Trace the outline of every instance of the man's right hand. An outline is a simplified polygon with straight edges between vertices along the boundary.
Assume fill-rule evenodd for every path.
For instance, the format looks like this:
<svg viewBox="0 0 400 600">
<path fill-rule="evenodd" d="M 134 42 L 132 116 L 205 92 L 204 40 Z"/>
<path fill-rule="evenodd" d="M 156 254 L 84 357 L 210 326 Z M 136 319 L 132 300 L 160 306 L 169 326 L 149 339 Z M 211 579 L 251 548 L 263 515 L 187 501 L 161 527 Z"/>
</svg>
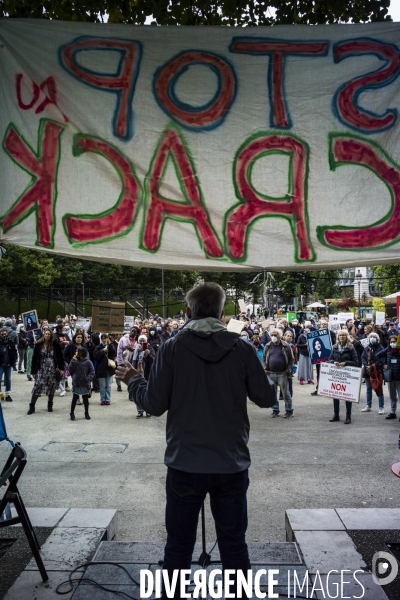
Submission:
<svg viewBox="0 0 400 600">
<path fill-rule="evenodd" d="M 132 377 L 136 375 L 143 375 L 142 361 L 138 361 L 138 368 L 136 369 L 129 363 L 127 362 L 123 365 L 118 365 L 115 373 L 116 379 L 120 380 L 127 384 Z"/>
</svg>

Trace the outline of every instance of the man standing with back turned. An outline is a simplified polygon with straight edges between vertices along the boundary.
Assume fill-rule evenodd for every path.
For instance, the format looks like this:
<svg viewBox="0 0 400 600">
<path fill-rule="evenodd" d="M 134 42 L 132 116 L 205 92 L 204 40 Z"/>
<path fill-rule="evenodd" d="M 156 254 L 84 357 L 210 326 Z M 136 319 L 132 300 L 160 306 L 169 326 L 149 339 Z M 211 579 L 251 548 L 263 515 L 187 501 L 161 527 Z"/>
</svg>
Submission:
<svg viewBox="0 0 400 600">
<path fill-rule="evenodd" d="M 130 393 L 141 408 L 157 417 L 168 411 L 166 431 L 167 445 L 164 462 L 168 468 L 166 483 L 166 520 L 167 538 L 163 568 L 168 571 L 170 582 L 174 569 L 190 569 L 201 503 L 209 492 L 223 569 L 243 570 L 246 577 L 250 565 L 245 535 L 247 527 L 247 507 L 246 494 L 249 483 L 250 454 L 247 446 L 250 426 L 247 411 L 247 396 L 260 407 L 269 408 L 275 403 L 275 389 L 268 379 L 252 346 L 241 340 L 238 334 L 228 332 L 221 319 L 225 302 L 225 293 L 219 285 L 214 283 L 204 283 L 191 288 L 186 297 L 188 321 L 179 334 L 161 345 L 147 383 L 140 369 L 136 370 L 129 365 L 118 367 L 117 374 L 128 386 Z M 175 597 L 180 598 L 179 588 L 177 584 Z M 236 593 L 236 585 L 229 591 Z"/>
</svg>

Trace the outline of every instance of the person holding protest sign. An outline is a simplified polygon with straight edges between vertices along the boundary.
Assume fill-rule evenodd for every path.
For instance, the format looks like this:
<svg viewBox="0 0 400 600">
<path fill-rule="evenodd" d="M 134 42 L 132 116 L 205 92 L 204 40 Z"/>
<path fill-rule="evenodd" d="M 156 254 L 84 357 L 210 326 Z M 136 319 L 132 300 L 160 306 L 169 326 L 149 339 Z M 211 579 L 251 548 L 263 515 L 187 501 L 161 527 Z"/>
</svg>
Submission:
<svg viewBox="0 0 400 600">
<path fill-rule="evenodd" d="M 298 377 L 301 386 L 306 381 L 310 384 L 314 384 L 313 375 L 313 365 L 311 362 L 307 338 L 307 334 L 310 330 L 310 326 L 304 326 L 303 333 L 299 336 L 297 344 L 297 349 L 299 354 Z"/>
<path fill-rule="evenodd" d="M 140 362 L 137 369 L 126 363 L 117 367 L 117 376 L 125 382 L 137 405 L 154 416 L 160 416 L 167 411 L 167 445 L 164 462 L 168 468 L 166 484 L 166 526 L 168 534 L 163 567 L 171 582 L 174 570 L 189 569 L 196 540 L 198 518 L 204 498 L 209 493 L 223 569 L 246 572 L 251 568 L 245 536 L 247 525 L 247 490 L 249 483 L 248 472 L 250 457 L 248 448 L 249 426 L 247 411 L 247 397 L 261 408 L 271 407 L 275 400 L 274 387 L 265 374 L 251 344 L 241 341 L 237 333 L 229 332 L 221 320 L 225 301 L 225 293 L 217 283 L 206 282 L 193 287 L 186 296 L 188 321 L 180 332 L 160 346 L 147 383 L 144 377 Z M 177 582 L 175 597 L 180 598 L 180 581 Z M 164 589 L 163 598 L 167 597 Z"/>
<path fill-rule="evenodd" d="M 379 335 L 372 331 L 368 336 L 369 343 L 364 349 L 361 358 L 366 387 L 366 396 L 367 404 L 360 412 L 370 412 L 372 408 L 372 385 L 371 378 L 373 366 L 376 365 L 377 369 L 381 362 L 378 356 L 384 349 L 380 343 Z M 383 393 L 377 397 L 379 406 L 378 411 L 379 414 L 384 414 L 384 398 Z M 378 390 L 375 391 L 378 395 Z"/>
<path fill-rule="evenodd" d="M 351 366 L 356 367 L 358 364 L 357 354 L 352 343 L 351 343 L 349 334 L 347 329 L 343 329 L 338 332 L 338 342 L 333 345 L 330 357 L 329 362 L 334 364 L 338 367 Z M 334 397 L 333 401 L 334 411 L 334 416 L 328 421 L 333 422 L 340 420 L 339 415 L 340 400 Z M 350 424 L 351 420 L 352 402 L 346 400 L 346 418 L 343 424 Z"/>
</svg>

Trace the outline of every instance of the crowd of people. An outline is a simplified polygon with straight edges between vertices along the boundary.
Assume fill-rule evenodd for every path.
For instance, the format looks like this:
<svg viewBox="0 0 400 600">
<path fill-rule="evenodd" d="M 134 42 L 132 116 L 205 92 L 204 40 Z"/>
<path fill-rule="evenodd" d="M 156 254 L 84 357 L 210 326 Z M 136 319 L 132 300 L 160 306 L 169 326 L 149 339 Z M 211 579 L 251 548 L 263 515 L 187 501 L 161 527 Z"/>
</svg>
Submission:
<svg viewBox="0 0 400 600">
<path fill-rule="evenodd" d="M 11 402 L 11 377 L 13 371 L 26 375 L 27 379 L 34 382 L 28 415 L 34 415 L 38 398 L 47 395 L 47 410 L 52 413 L 55 394 L 63 396 L 72 391 L 70 418 L 75 421 L 75 407 L 83 403 L 85 419 L 89 420 L 89 401 L 93 394 L 98 394 L 101 406 L 109 406 L 112 400 L 113 380 L 117 366 L 129 362 L 135 369 L 141 362 L 145 378 L 148 379 L 160 346 L 179 333 L 186 324 L 182 312 L 178 319 L 163 319 L 157 315 L 148 319 L 135 318 L 134 324 L 126 334 L 87 331 L 76 326 L 76 316 L 57 317 L 55 326 L 42 319 L 39 329 L 26 332 L 22 319 L 0 317 L 0 399 Z M 383 384 L 387 382 L 390 400 L 390 411 L 385 419 L 395 419 L 400 389 L 400 350 L 397 346 L 398 332 L 398 320 L 388 320 L 381 326 L 351 318 L 336 331 L 329 330 L 327 318 L 299 323 L 298 319 L 275 318 L 269 319 L 256 314 L 249 315 L 241 314 L 236 317 L 242 324 L 240 339 L 252 346 L 276 390 L 276 401 L 272 409 L 271 418 L 280 416 L 280 399 L 285 402 L 284 418 L 289 419 L 294 416 L 293 393 L 293 381 L 296 375 L 299 385 L 317 385 L 310 394 L 317 395 L 320 363 L 328 361 L 338 366 L 361 366 L 365 392 L 366 404 L 361 412 L 371 412 L 374 394 L 378 399 L 378 414 L 385 414 Z M 323 329 L 330 331 L 331 352 L 318 336 L 313 338 L 311 354 L 307 334 Z M 332 401 L 334 413 L 331 422 L 340 420 L 340 401 L 336 399 Z M 351 423 L 353 402 L 345 402 L 346 411 L 345 424 Z M 151 418 L 149 414 L 137 407 L 137 418 Z M 116 392 L 122 392 L 121 382 L 116 379 Z"/>
</svg>

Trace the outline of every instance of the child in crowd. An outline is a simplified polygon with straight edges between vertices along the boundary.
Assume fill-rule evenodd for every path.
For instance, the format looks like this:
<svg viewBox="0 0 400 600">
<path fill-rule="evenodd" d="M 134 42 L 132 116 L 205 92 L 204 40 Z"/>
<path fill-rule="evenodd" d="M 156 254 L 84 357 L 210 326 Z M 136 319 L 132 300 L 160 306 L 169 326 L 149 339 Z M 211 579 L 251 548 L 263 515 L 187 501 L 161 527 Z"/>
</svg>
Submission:
<svg viewBox="0 0 400 600">
<path fill-rule="evenodd" d="M 71 420 L 75 420 L 75 407 L 80 395 L 82 396 L 85 414 L 85 419 L 90 420 L 88 409 L 89 403 L 89 394 L 92 381 L 95 375 L 94 367 L 88 356 L 88 352 L 84 347 L 80 347 L 72 359 L 69 365 L 69 371 L 72 377 L 72 389 L 73 395 L 72 399 L 70 416 Z"/>
</svg>

